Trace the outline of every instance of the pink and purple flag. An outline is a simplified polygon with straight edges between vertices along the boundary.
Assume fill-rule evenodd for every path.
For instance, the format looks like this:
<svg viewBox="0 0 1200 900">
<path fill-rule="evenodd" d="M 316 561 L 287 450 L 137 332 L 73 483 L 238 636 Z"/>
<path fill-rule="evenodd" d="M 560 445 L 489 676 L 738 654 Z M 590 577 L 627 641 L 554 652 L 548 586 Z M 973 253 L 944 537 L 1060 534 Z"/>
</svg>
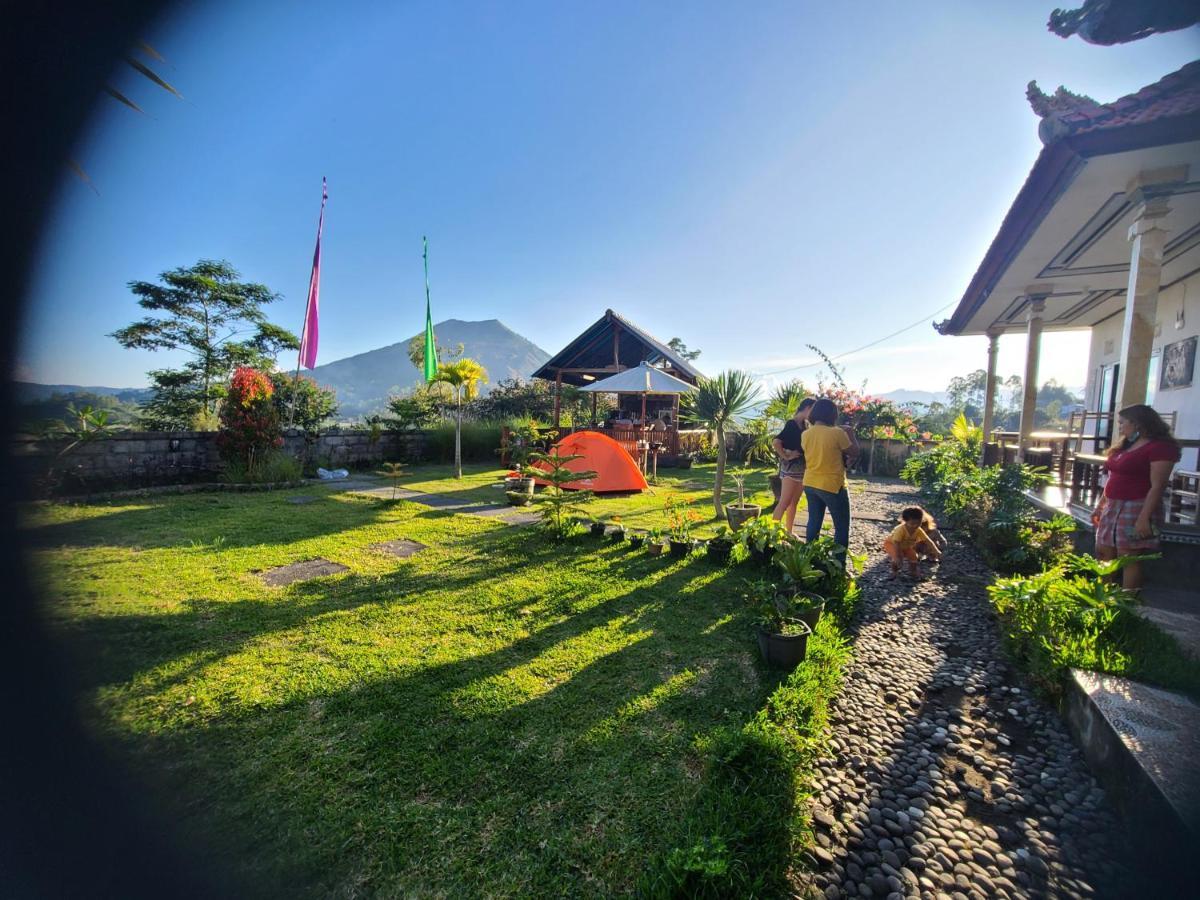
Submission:
<svg viewBox="0 0 1200 900">
<path fill-rule="evenodd" d="M 321 240 L 324 210 L 328 195 L 325 177 L 322 181 L 322 199 L 317 236 L 309 287 L 305 321 L 301 337 L 298 367 L 312 369 L 316 366 L 319 332 L 318 322 L 321 254 Z"/>
</svg>

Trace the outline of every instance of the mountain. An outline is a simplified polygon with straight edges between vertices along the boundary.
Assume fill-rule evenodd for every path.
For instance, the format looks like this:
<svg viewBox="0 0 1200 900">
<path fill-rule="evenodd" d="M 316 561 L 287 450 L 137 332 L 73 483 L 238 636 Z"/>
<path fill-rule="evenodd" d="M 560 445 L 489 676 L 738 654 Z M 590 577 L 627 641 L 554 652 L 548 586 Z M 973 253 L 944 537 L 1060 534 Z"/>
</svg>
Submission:
<svg viewBox="0 0 1200 900">
<path fill-rule="evenodd" d="M 934 402 L 945 403 L 949 399 L 944 392 L 935 392 L 916 390 L 900 389 L 878 395 L 883 399 L 889 400 L 898 405 L 913 403 L 929 404 Z"/>
<path fill-rule="evenodd" d="M 150 388 L 117 388 L 102 386 L 88 386 L 64 384 L 55 384 L 51 385 L 18 381 L 14 383 L 17 402 L 21 404 L 28 404 L 46 400 L 55 395 L 69 397 L 85 394 L 100 396 L 112 396 L 124 403 L 141 404 L 149 400 L 151 393 Z"/>
<path fill-rule="evenodd" d="M 341 418 L 349 418 L 385 411 L 388 396 L 412 389 L 423 382 L 422 372 L 408 359 L 408 346 L 411 339 L 319 366 L 309 374 L 321 385 L 336 390 Z M 487 371 L 490 385 L 509 378 L 527 378 L 549 358 L 549 354 L 495 319 L 471 322 L 451 318 L 434 326 L 439 347 L 455 348 L 461 342 L 464 346 L 464 355 L 481 363 Z M 481 392 L 486 393 L 490 386 L 482 385 Z"/>
</svg>

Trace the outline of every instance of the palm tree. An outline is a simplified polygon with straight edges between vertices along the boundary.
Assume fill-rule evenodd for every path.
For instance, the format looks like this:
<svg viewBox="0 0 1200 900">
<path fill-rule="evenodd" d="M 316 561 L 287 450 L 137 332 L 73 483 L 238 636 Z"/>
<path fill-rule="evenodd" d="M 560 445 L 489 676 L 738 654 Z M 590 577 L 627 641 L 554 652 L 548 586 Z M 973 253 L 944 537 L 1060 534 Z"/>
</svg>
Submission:
<svg viewBox="0 0 1200 900">
<path fill-rule="evenodd" d="M 456 477 L 462 479 L 461 448 L 462 404 L 464 400 L 471 400 L 477 395 L 479 384 L 488 382 L 488 375 L 485 368 L 475 360 L 468 358 L 462 358 L 453 362 L 440 365 L 433 382 L 445 383 L 452 389 L 456 405 L 455 457 Z"/>
<path fill-rule="evenodd" d="M 758 398 L 759 390 L 749 373 L 738 370 L 728 370 L 712 378 L 700 378 L 697 391 L 686 396 L 682 404 L 689 418 L 715 433 L 717 460 L 713 497 L 715 515 L 718 520 L 726 518 L 722 500 L 723 482 L 727 458 L 726 431 L 736 431 L 739 427 L 738 419 Z"/>
</svg>

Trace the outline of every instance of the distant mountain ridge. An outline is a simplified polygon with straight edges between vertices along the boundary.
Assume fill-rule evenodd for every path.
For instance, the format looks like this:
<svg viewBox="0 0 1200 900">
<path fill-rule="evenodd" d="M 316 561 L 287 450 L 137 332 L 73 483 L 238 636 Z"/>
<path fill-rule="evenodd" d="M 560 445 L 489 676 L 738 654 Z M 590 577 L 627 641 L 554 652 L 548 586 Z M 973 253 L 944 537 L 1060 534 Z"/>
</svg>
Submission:
<svg viewBox="0 0 1200 900">
<path fill-rule="evenodd" d="M 413 389 L 423 382 L 422 372 L 414 366 L 408 356 L 409 339 L 319 366 L 307 374 L 323 386 L 336 390 L 341 418 L 350 418 L 384 411 L 389 396 Z M 433 326 L 439 346 L 453 348 L 462 342 L 465 355 L 477 361 L 488 371 L 489 385 L 483 385 L 480 392 L 487 393 L 491 385 L 508 378 L 527 378 L 550 358 L 549 354 L 496 319 L 477 321 L 450 319 Z"/>
<path fill-rule="evenodd" d="M 13 383 L 18 404 L 27 404 L 49 399 L 55 395 L 66 396 L 84 394 L 91 394 L 101 396 L 112 396 L 126 403 L 143 404 L 151 398 L 150 388 L 116 388 L 104 386 L 89 386 L 66 384 L 45 384 L 17 381 Z"/>
</svg>

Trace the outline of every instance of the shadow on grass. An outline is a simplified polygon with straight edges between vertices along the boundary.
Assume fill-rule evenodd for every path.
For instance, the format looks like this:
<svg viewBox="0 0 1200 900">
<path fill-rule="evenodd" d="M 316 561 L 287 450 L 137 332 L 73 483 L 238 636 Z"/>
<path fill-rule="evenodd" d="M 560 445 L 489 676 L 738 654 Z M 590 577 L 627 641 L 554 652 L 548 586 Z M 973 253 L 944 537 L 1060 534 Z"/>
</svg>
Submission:
<svg viewBox="0 0 1200 900">
<path fill-rule="evenodd" d="M 552 583 L 540 597 L 540 613 L 552 620 L 493 650 L 383 676 L 258 710 L 244 708 L 146 739 L 144 750 L 170 766 L 161 786 L 185 798 L 205 799 L 188 818 L 204 832 L 228 835 L 221 841 L 235 866 L 275 893 L 281 876 L 320 895 L 354 882 L 360 890 L 561 894 L 629 891 L 647 857 L 684 841 L 680 816 L 692 791 L 693 737 L 742 723 L 762 704 L 771 685 L 748 655 L 753 641 L 737 595 L 740 573 L 714 570 L 701 560 L 680 562 L 628 558 L 609 545 L 530 546 L 511 528 L 479 536 L 478 547 L 502 548 L 512 559 L 466 561 L 446 571 L 397 573 L 382 579 L 348 577 L 294 587 L 285 606 L 238 601 L 195 609 L 191 635 L 174 642 L 162 629 L 144 653 L 145 620 L 119 632 L 94 619 L 95 642 L 140 655 L 144 665 L 191 647 L 209 647 L 216 658 L 267 632 L 299 626 L 310 616 L 438 591 L 457 591 L 488 573 L 556 560 L 565 568 L 612 565 L 629 588 L 589 605 L 586 597 L 557 605 Z M 627 635 L 608 653 L 602 637 L 615 631 Z M 109 677 L 131 677 L 137 666 L 110 667 Z M 220 638 L 198 641 L 199 621 L 211 615 L 203 631 Z M 405 616 L 403 604 L 385 614 Z M 454 641 L 453 628 L 438 639 Z"/>
</svg>

